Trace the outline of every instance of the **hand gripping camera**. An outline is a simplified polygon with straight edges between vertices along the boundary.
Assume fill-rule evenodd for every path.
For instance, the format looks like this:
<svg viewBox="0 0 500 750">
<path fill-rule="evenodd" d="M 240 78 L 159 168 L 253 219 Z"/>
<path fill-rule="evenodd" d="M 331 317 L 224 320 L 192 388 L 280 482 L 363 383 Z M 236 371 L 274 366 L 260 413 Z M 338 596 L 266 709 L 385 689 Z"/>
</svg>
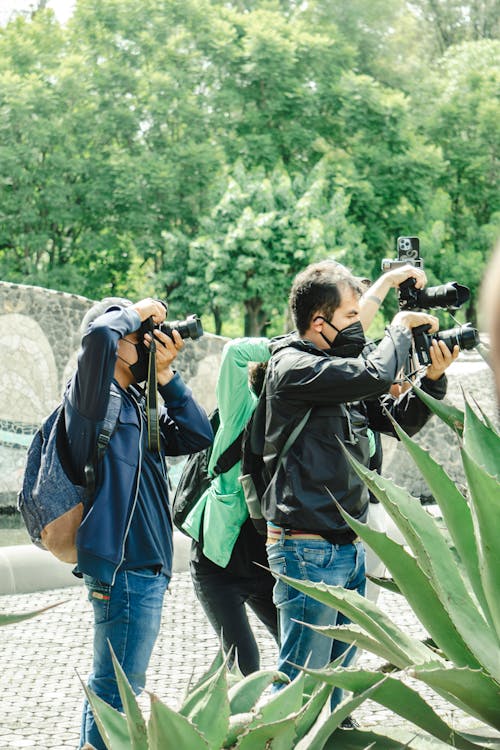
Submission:
<svg viewBox="0 0 500 750">
<path fill-rule="evenodd" d="M 449 310 L 456 310 L 470 299 L 470 289 L 453 281 L 439 286 L 416 289 L 414 279 L 409 278 L 399 286 L 399 306 L 401 310 L 426 309 L 432 309 L 439 308 Z M 431 363 L 429 350 L 433 339 L 444 341 L 451 352 L 456 344 L 462 350 L 474 349 L 480 342 L 478 332 L 469 322 L 462 326 L 432 334 L 428 334 L 429 326 L 423 326 L 413 329 L 414 349 L 420 365 L 427 365 Z M 398 259 L 382 259 L 382 270 L 387 271 L 405 265 L 410 264 L 418 268 L 423 268 L 423 261 L 420 255 L 419 237 L 399 237 L 397 241 Z"/>
</svg>

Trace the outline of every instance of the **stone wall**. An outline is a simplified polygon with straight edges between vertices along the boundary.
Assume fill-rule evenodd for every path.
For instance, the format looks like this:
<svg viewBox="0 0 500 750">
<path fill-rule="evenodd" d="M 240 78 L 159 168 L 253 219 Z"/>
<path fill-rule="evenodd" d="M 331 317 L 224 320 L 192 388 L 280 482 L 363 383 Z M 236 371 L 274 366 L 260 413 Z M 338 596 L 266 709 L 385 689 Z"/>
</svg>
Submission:
<svg viewBox="0 0 500 750">
<path fill-rule="evenodd" d="M 79 330 L 81 319 L 94 302 L 87 298 L 32 286 L 13 284 L 0 281 L 0 347 L 1 357 L 0 380 L 0 505 L 13 506 L 21 481 L 26 449 L 35 430 L 41 421 L 59 402 L 66 383 L 74 370 L 80 338 Z M 177 367 L 205 408 L 210 411 L 215 405 L 215 385 L 224 338 L 206 333 L 199 341 L 188 341 L 177 361 Z"/>
</svg>

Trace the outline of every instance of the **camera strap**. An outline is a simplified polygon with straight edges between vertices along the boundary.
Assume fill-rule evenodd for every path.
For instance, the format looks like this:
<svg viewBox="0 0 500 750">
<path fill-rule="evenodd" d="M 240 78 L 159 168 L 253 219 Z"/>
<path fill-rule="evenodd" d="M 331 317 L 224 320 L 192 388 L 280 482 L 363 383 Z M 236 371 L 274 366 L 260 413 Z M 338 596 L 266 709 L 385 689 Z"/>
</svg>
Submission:
<svg viewBox="0 0 500 750">
<path fill-rule="evenodd" d="M 155 452 L 159 452 L 160 444 L 160 434 L 159 429 L 158 406 L 157 379 L 156 354 L 156 344 L 154 335 L 152 334 L 149 352 L 148 375 L 146 397 L 146 409 L 148 442 L 148 450 Z"/>
</svg>

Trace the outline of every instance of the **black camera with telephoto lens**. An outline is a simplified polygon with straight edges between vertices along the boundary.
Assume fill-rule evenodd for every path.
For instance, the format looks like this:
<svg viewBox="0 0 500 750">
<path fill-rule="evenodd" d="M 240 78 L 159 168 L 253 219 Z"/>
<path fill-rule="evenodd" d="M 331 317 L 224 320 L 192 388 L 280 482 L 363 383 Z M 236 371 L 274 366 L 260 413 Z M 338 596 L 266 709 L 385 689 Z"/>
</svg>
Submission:
<svg viewBox="0 0 500 750">
<path fill-rule="evenodd" d="M 456 310 L 469 300 L 470 292 L 468 287 L 461 285 L 454 281 L 433 287 L 421 289 L 416 288 L 414 279 L 410 278 L 399 285 L 399 305 L 401 310 L 422 309 L 434 309 L 438 308 L 452 310 Z M 423 269 L 423 261 L 420 256 L 419 237 L 399 237 L 397 240 L 398 260 L 382 259 L 382 270 L 387 271 L 408 264 Z"/>
<path fill-rule="evenodd" d="M 420 364 L 426 366 L 431 364 L 430 351 L 432 340 L 443 341 L 451 353 L 456 345 L 462 350 L 469 350 L 475 348 L 480 342 L 478 331 L 468 322 L 462 326 L 458 326 L 454 328 L 438 332 L 433 334 L 429 334 L 430 325 L 422 325 L 412 329 L 413 341 L 414 350 Z"/>
<path fill-rule="evenodd" d="M 399 289 L 399 304 L 400 310 L 424 309 L 433 309 L 438 308 L 450 310 L 456 310 L 470 299 L 470 289 L 453 281 L 442 285 L 420 289 L 415 288 L 415 279 L 410 278 L 400 284 Z M 458 345 L 460 350 L 467 350 L 475 348 L 480 342 L 478 331 L 470 323 L 466 323 L 462 326 L 432 334 L 428 333 L 430 326 L 425 325 L 412 329 L 414 350 L 421 365 L 427 365 L 431 364 L 430 349 L 433 340 L 440 340 L 444 341 L 449 350 L 453 351 L 454 346 Z M 382 259 L 382 270 L 386 271 L 409 264 L 419 268 L 423 268 L 423 261 L 420 255 L 419 237 L 397 237 L 398 260 Z"/>
</svg>

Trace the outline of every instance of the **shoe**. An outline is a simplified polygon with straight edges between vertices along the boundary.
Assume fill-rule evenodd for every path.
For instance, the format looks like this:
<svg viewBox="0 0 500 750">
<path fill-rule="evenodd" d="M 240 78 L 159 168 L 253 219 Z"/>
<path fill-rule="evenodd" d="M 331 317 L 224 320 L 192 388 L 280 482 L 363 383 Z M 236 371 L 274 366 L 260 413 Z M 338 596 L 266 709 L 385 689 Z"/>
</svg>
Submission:
<svg viewBox="0 0 500 750">
<path fill-rule="evenodd" d="M 360 728 L 360 724 L 351 716 L 349 715 L 340 723 L 339 728 L 345 730 L 351 730 Z"/>
</svg>

